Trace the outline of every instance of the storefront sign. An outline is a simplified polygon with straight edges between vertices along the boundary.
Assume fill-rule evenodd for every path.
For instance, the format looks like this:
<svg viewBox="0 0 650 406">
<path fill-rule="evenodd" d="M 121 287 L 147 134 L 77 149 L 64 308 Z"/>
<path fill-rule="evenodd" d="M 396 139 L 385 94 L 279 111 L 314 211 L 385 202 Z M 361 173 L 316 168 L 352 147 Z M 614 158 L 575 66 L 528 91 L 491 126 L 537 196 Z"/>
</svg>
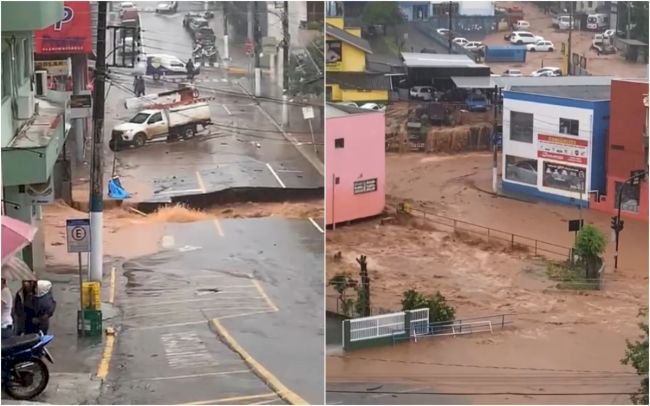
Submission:
<svg viewBox="0 0 650 406">
<path fill-rule="evenodd" d="M 546 187 L 568 191 L 578 192 L 582 189 L 583 193 L 585 193 L 586 187 L 586 172 L 585 168 L 575 167 L 561 164 L 557 164 L 545 161 L 543 164 L 543 186 Z"/>
<path fill-rule="evenodd" d="M 542 158 L 579 164 L 583 165 L 587 165 L 588 161 L 588 141 L 580 139 L 542 134 L 538 134 L 538 157 Z"/>
<path fill-rule="evenodd" d="M 331 70 L 340 70 L 342 67 L 342 42 L 338 41 L 328 40 L 326 43 L 326 58 L 327 68 Z"/>
<path fill-rule="evenodd" d="M 62 60 L 53 60 L 35 61 L 35 70 L 43 70 L 47 71 L 49 76 L 68 76 L 71 74 L 69 66 L 69 59 L 64 59 Z"/>
<path fill-rule="evenodd" d="M 35 32 L 35 41 L 34 52 L 38 54 L 81 54 L 91 52 L 92 48 L 90 5 L 89 1 L 64 1 L 64 16 L 59 22 L 47 28 Z"/>
<path fill-rule="evenodd" d="M 70 95 L 70 118 L 74 119 L 79 118 L 89 118 L 91 115 L 92 101 L 92 97 L 89 90 L 85 90 L 80 93 L 82 94 L 74 95 Z"/>
</svg>

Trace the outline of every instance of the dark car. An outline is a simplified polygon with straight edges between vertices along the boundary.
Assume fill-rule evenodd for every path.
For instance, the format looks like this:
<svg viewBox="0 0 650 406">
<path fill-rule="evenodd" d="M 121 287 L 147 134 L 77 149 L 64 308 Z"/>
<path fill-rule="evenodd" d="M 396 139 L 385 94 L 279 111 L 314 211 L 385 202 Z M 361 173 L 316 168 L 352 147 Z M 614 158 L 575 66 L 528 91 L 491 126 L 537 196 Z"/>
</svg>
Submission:
<svg viewBox="0 0 650 406">
<path fill-rule="evenodd" d="M 489 103 L 485 96 L 481 95 L 469 95 L 465 101 L 465 108 L 470 111 L 475 112 L 483 112 L 488 110 Z"/>
<path fill-rule="evenodd" d="M 205 11 L 207 12 L 191 12 L 187 13 L 184 15 L 182 23 L 185 28 L 189 28 L 189 26 L 192 20 L 197 19 L 202 19 L 206 20 L 210 19 L 214 17 L 213 13 L 209 11 Z"/>
<path fill-rule="evenodd" d="M 194 18 L 189 22 L 188 27 L 191 31 L 195 31 L 203 27 L 208 27 L 209 25 L 208 20 L 205 19 L 200 17 L 196 17 L 198 18 Z"/>
<path fill-rule="evenodd" d="M 191 31 L 191 34 L 194 40 L 199 42 L 203 44 L 204 46 L 209 44 L 213 44 L 216 40 L 216 35 L 213 29 L 209 27 L 205 26 L 195 30 Z"/>
</svg>

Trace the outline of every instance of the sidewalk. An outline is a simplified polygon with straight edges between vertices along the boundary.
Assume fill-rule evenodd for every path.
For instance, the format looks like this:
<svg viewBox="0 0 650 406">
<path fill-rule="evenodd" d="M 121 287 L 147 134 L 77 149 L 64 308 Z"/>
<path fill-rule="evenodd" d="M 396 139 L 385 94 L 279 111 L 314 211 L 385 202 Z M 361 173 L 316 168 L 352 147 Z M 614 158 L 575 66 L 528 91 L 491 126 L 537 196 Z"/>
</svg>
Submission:
<svg viewBox="0 0 650 406">
<path fill-rule="evenodd" d="M 58 266 L 54 267 L 50 265 L 50 271 L 41 272 L 37 277 L 53 282 L 52 290 L 57 304 L 55 315 L 51 320 L 50 334 L 54 335 L 54 340 L 47 346 L 54 359 L 54 364 L 48 364 L 50 371 L 50 380 L 45 391 L 31 402 L 23 402 L 15 401 L 3 392 L 2 397 L 2 404 L 26 404 L 34 402 L 52 404 L 96 404 L 100 395 L 101 385 L 101 380 L 96 377 L 97 369 L 104 350 L 103 345 L 103 337 L 91 338 L 77 337 L 77 312 L 80 300 L 78 274 L 76 267 L 70 266 Z M 109 325 L 115 312 L 110 305 L 102 305 L 104 328 Z M 108 283 L 104 282 L 102 296 L 103 300 L 108 297 Z M 12 283 L 11 290 L 15 294 L 17 284 Z"/>
</svg>

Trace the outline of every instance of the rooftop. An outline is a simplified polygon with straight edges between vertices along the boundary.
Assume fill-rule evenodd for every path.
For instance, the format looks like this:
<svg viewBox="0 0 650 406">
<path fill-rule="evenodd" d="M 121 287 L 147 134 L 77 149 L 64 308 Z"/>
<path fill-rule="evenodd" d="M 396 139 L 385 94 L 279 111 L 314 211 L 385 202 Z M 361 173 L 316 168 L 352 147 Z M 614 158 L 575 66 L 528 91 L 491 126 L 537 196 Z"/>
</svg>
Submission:
<svg viewBox="0 0 650 406">
<path fill-rule="evenodd" d="M 369 43 L 364 39 L 356 36 L 334 26 L 330 24 L 326 24 L 326 34 L 330 36 L 345 42 L 369 54 L 372 54 L 372 50 Z"/>
<path fill-rule="evenodd" d="M 597 101 L 610 100 L 611 94 L 609 85 L 567 85 L 565 86 L 515 86 L 511 87 L 510 91 L 515 92 L 557 97 L 579 100 Z"/>
<path fill-rule="evenodd" d="M 477 63 L 468 56 L 467 55 L 449 54 L 439 54 L 421 53 L 403 52 L 401 55 L 405 66 L 409 68 L 427 68 L 450 67 L 487 67 L 487 65 Z"/>
<path fill-rule="evenodd" d="M 523 76 L 519 77 L 497 76 L 485 77 L 487 76 L 457 77 L 455 76 L 450 78 L 458 88 L 494 88 L 495 85 L 506 90 L 510 90 L 514 86 L 608 86 L 615 77 L 609 76 L 571 76 L 549 77 L 537 77 Z"/>
<path fill-rule="evenodd" d="M 327 102 L 326 107 L 326 119 L 333 118 L 343 117 L 356 114 L 381 113 L 380 111 L 373 110 L 367 109 L 363 109 L 356 107 L 343 104 Z"/>
</svg>

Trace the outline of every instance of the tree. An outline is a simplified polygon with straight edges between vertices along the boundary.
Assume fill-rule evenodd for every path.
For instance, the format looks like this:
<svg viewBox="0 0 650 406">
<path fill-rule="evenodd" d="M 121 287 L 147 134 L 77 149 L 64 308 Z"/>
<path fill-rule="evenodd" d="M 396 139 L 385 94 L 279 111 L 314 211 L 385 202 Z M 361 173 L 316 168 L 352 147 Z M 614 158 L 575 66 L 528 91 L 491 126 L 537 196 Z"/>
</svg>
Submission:
<svg viewBox="0 0 650 406">
<path fill-rule="evenodd" d="M 587 278 L 596 278 L 598 268 L 601 262 L 601 254 L 604 252 L 606 244 L 606 238 L 603 232 L 601 231 L 593 225 L 587 224 L 578 233 L 575 249 L 577 255 L 584 261 Z"/>
<path fill-rule="evenodd" d="M 634 1 L 630 2 L 631 20 L 634 27 L 631 30 L 631 37 L 647 44 L 648 43 L 649 15 L 649 2 L 640 2 Z"/>
<path fill-rule="evenodd" d="M 360 279 L 361 283 L 358 290 L 357 313 L 363 317 L 367 317 L 371 315 L 370 298 L 370 283 L 367 266 L 367 258 L 365 255 L 361 255 L 360 257 L 356 259 L 357 262 L 360 266 Z"/>
<path fill-rule="evenodd" d="M 354 304 L 354 300 L 346 298 L 346 293 L 347 289 L 352 288 L 356 288 L 357 284 L 350 276 L 345 273 L 338 273 L 331 278 L 328 282 L 328 285 L 333 287 L 338 294 L 337 300 L 341 303 L 341 309 L 342 313 L 346 316 L 350 316 L 350 312 Z"/>
<path fill-rule="evenodd" d="M 304 53 L 296 54 L 291 54 L 290 59 L 289 92 L 291 96 L 302 95 L 312 95 L 319 96 L 323 94 L 324 50 L 323 35 L 318 35 L 306 48 Z"/>
<path fill-rule="evenodd" d="M 643 404 L 647 405 L 649 402 L 648 392 L 649 394 L 648 367 L 649 360 L 648 355 L 649 338 L 648 333 L 648 323 L 641 322 L 639 325 L 643 333 L 640 337 L 641 340 L 637 340 L 633 343 L 626 339 L 627 346 L 625 358 L 621 360 L 622 363 L 634 367 L 638 375 L 642 377 L 641 386 L 636 394 L 632 395 L 631 399 L 634 404 Z M 640 317 L 647 315 L 647 308 L 639 312 Z"/>
<path fill-rule="evenodd" d="M 426 296 L 413 289 L 404 292 L 402 301 L 401 302 L 403 311 L 424 308 L 429 308 L 429 322 L 441 322 L 454 320 L 455 314 L 455 309 L 447 303 L 446 299 L 438 290 L 434 295 Z"/>
<path fill-rule="evenodd" d="M 369 26 L 376 25 L 380 25 L 388 29 L 400 24 L 403 20 L 403 16 L 397 4 L 399 3 L 392 1 L 381 2 L 367 2 L 363 10 L 362 19 L 365 24 Z"/>
</svg>

